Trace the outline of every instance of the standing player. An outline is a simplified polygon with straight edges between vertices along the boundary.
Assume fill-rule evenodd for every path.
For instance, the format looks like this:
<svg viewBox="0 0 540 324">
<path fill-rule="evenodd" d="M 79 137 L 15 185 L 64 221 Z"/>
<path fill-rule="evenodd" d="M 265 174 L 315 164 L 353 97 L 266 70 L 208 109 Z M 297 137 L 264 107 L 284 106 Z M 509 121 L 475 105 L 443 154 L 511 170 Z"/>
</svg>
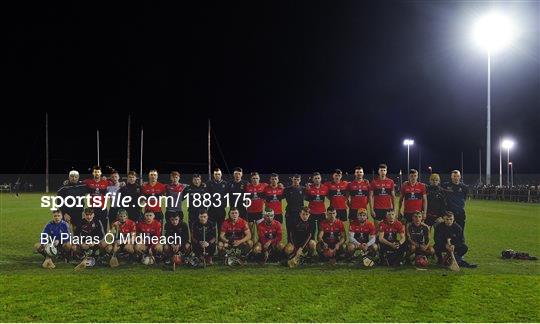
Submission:
<svg viewBox="0 0 540 324">
<path fill-rule="evenodd" d="M 87 186 L 83 183 L 79 183 L 79 174 L 76 170 L 69 171 L 69 179 L 67 184 L 63 186 L 58 190 L 57 195 L 64 198 L 68 197 L 72 197 L 76 199 L 80 197 L 84 197 L 88 192 Z M 68 207 L 64 205 L 60 207 L 60 209 L 63 215 L 65 221 L 72 224 L 76 228 L 80 226 L 82 220 L 83 208 L 84 207 L 75 205 L 72 207 Z"/>
<path fill-rule="evenodd" d="M 328 260 L 331 264 L 335 264 L 337 256 L 345 251 L 345 230 L 343 222 L 337 218 L 337 211 L 331 206 L 327 208 L 326 219 L 321 222 L 318 237 L 317 249 L 321 258 L 324 260 Z"/>
<path fill-rule="evenodd" d="M 146 197 L 145 216 L 145 222 L 146 220 L 146 212 L 149 211 L 154 215 L 155 220 L 161 224 L 164 219 L 161 204 L 161 197 L 165 194 L 166 190 L 166 186 L 158 181 L 158 173 L 156 169 L 150 170 L 148 175 L 149 179 L 148 183 L 143 184 L 141 188 L 141 193 Z"/>
<path fill-rule="evenodd" d="M 290 240 L 286 246 L 284 251 L 290 258 L 298 253 L 304 253 L 306 250 L 310 256 L 314 255 L 316 251 L 316 243 L 315 238 L 313 235 L 314 230 L 312 222 L 309 221 L 310 213 L 308 207 L 303 207 L 299 214 L 299 219 L 294 223 L 290 233 L 291 233 Z"/>
<path fill-rule="evenodd" d="M 185 188 L 184 192 L 184 196 L 188 202 L 188 218 L 190 229 L 192 224 L 198 221 L 201 210 L 204 209 L 203 205 L 198 203 L 193 203 L 196 201 L 198 202 L 203 200 L 203 197 L 207 190 L 206 186 L 202 182 L 202 177 L 198 174 L 193 174 L 193 178 L 191 184 Z M 218 235 L 215 232 L 214 236 Z"/>
<path fill-rule="evenodd" d="M 186 186 L 186 185 L 180 183 L 180 174 L 177 170 L 170 173 L 171 184 L 166 185 L 166 194 L 167 198 L 166 213 L 165 213 L 167 222 L 171 217 L 179 216 L 182 223 L 184 220 L 184 215 L 182 209 L 183 192 Z"/>
<path fill-rule="evenodd" d="M 370 184 L 370 191 L 369 196 L 370 198 L 371 214 L 376 226 L 380 222 L 384 220 L 388 211 L 394 211 L 395 191 L 395 185 L 393 180 L 387 178 L 387 164 L 380 164 L 378 170 L 379 177 L 372 180 Z"/>
<path fill-rule="evenodd" d="M 266 186 L 263 192 L 264 197 L 266 202 L 266 207 L 272 209 L 274 213 L 274 217 L 276 221 L 283 225 L 283 219 L 282 202 L 281 202 L 284 198 L 284 187 L 279 185 L 279 177 L 276 173 L 272 173 L 270 177 L 270 185 Z"/>
<path fill-rule="evenodd" d="M 434 173 L 429 177 L 430 184 L 426 188 L 428 204 L 427 207 L 427 213 L 426 218 L 424 222 L 431 227 L 442 222 L 443 221 L 443 217 L 447 209 L 446 204 L 445 191 L 440 185 L 440 178 L 439 174 Z"/>
<path fill-rule="evenodd" d="M 234 207 L 238 209 L 240 214 L 240 218 L 247 219 L 247 210 L 244 204 L 244 197 L 245 189 L 248 183 L 248 182 L 242 179 L 243 175 L 243 169 L 237 166 L 233 171 L 233 181 L 229 183 L 228 193 L 230 194 L 231 207 Z"/>
<path fill-rule="evenodd" d="M 369 253 L 371 256 L 375 257 L 378 250 L 378 246 L 376 242 L 376 238 L 377 232 L 374 223 L 368 220 L 368 214 L 366 209 L 362 208 L 358 210 L 357 217 L 350 221 L 349 230 L 349 243 L 347 248 L 349 256 L 354 256 L 354 252 L 358 250 L 365 254 Z"/>
<path fill-rule="evenodd" d="M 385 220 L 379 223 L 378 237 L 380 244 L 380 260 L 389 266 L 400 266 L 405 256 L 406 250 L 405 239 L 406 241 L 405 229 L 401 222 L 397 219 L 394 211 L 392 210 L 387 211 Z"/>
<path fill-rule="evenodd" d="M 300 174 L 295 174 L 292 178 L 292 185 L 284 189 L 284 196 L 287 203 L 286 208 L 285 216 L 286 222 L 287 236 L 287 240 L 290 244 L 291 230 L 295 227 L 295 223 L 299 220 L 300 211 L 304 208 L 304 192 L 305 188 L 300 185 L 301 179 Z"/>
<path fill-rule="evenodd" d="M 213 256 L 216 251 L 216 228 L 215 223 L 208 220 L 208 214 L 205 208 L 200 210 L 198 220 L 192 224 L 191 231 L 191 243 L 194 253 L 196 257 L 200 258 L 204 257 L 206 263 L 211 265 L 213 262 Z"/>
<path fill-rule="evenodd" d="M 160 255 L 163 251 L 163 246 L 159 243 L 153 244 L 151 241 L 153 237 L 157 237 L 158 241 L 161 235 L 162 227 L 160 222 L 155 219 L 155 215 L 153 211 L 147 210 L 145 212 L 143 221 L 137 223 L 137 235 L 142 238 L 143 241 L 135 246 L 135 252 L 141 256 L 146 253 L 154 255 Z"/>
<path fill-rule="evenodd" d="M 229 210 L 229 216 L 223 223 L 220 232 L 220 240 L 218 244 L 218 250 L 222 255 L 227 248 L 234 247 L 240 249 L 243 255 L 247 254 L 252 248 L 253 244 L 251 232 L 246 221 L 239 217 L 239 211 L 234 207 Z"/>
<path fill-rule="evenodd" d="M 446 192 L 446 198 L 447 206 L 448 210 L 452 212 L 454 216 L 455 221 L 464 231 L 465 225 L 466 216 L 465 211 L 465 203 L 467 196 L 468 192 L 468 188 L 461 180 L 461 175 L 459 170 L 453 170 L 451 174 L 451 182 L 446 182 L 443 186 Z"/>
<path fill-rule="evenodd" d="M 226 213 L 225 209 L 227 204 L 225 200 L 225 196 L 228 190 L 228 186 L 227 182 L 222 179 L 222 171 L 218 168 L 216 168 L 213 173 L 213 178 L 206 183 L 207 192 L 211 194 L 211 198 L 212 204 L 209 209 L 208 212 L 210 220 L 216 223 L 219 229 L 225 218 Z"/>
<path fill-rule="evenodd" d="M 117 213 L 121 207 L 119 203 L 118 199 L 114 199 L 114 198 L 122 187 L 122 185 L 119 180 L 120 180 L 119 173 L 115 170 L 111 170 L 109 184 L 107 188 L 107 193 L 109 193 L 111 199 L 111 203 L 109 207 L 108 214 L 108 220 L 110 225 L 116 221 Z"/>
<path fill-rule="evenodd" d="M 86 179 L 82 181 L 87 187 L 89 193 L 91 197 L 91 202 L 88 207 L 92 208 L 97 222 L 98 221 L 101 222 L 103 228 L 105 229 L 108 224 L 108 212 L 106 208 L 106 201 L 105 196 L 107 192 L 107 189 L 111 182 L 102 178 L 102 174 L 101 167 L 96 165 L 92 167 L 92 179 Z"/>
<path fill-rule="evenodd" d="M 184 255 L 188 255 L 191 251 L 191 247 L 189 237 L 189 232 L 188 225 L 184 222 L 182 220 L 179 213 L 175 214 L 176 215 L 171 215 L 164 227 L 165 236 L 168 243 L 164 245 L 163 249 L 164 255 L 168 258 L 172 258 L 172 256 L 181 253 Z"/>
<path fill-rule="evenodd" d="M 282 227 L 280 222 L 274 220 L 274 210 L 270 208 L 266 207 L 263 215 L 264 219 L 257 225 L 259 241 L 255 245 L 253 251 L 256 255 L 263 253 L 263 264 L 267 261 L 270 256 L 273 258 L 279 258 L 284 248 L 284 244 L 282 242 Z"/>
<path fill-rule="evenodd" d="M 245 191 L 250 194 L 251 204 L 247 209 L 248 216 L 247 220 L 249 223 L 250 228 L 254 228 L 255 231 L 257 227 L 253 225 L 262 219 L 262 213 L 264 206 L 264 192 L 268 184 L 260 182 L 260 175 L 256 172 L 251 172 L 251 182 L 246 186 Z"/>
<path fill-rule="evenodd" d="M 363 209 L 368 209 L 369 195 L 370 188 L 370 184 L 368 180 L 364 179 L 364 171 L 361 166 L 357 166 L 354 171 L 355 179 L 349 183 L 347 189 L 350 200 L 349 201 L 349 222 L 357 218 L 358 210 Z"/>
<path fill-rule="evenodd" d="M 131 255 L 134 253 L 134 245 L 136 233 L 136 223 L 130 219 L 129 219 L 127 211 L 124 209 L 120 209 L 117 214 L 117 221 L 113 222 L 111 226 L 112 232 L 116 237 L 115 244 L 107 246 L 108 250 L 106 251 L 109 253 L 113 252 L 114 253 L 121 251 Z M 122 244 L 120 240 L 120 236 L 123 236 L 122 241 L 126 243 Z"/>
<path fill-rule="evenodd" d="M 310 211 L 310 218 L 309 218 L 313 225 L 313 231 L 314 229 L 313 237 L 316 237 L 316 228 L 320 229 L 320 223 L 325 219 L 326 215 L 325 213 L 326 209 L 325 202 L 325 198 L 328 194 L 328 188 L 321 183 L 322 179 L 320 172 L 314 172 L 312 175 L 312 181 L 314 182 L 306 187 L 305 195 L 305 199 L 309 202 L 308 206 Z"/>
<path fill-rule="evenodd" d="M 327 182 L 324 184 L 328 189 L 328 197 L 330 201 L 330 205 L 335 209 L 337 214 L 337 218 L 342 221 L 347 221 L 347 192 L 348 182 L 342 180 L 342 171 L 336 168 L 332 174 L 332 181 Z"/>
<path fill-rule="evenodd" d="M 425 184 L 418 182 L 418 171 L 412 168 L 409 172 L 409 180 L 403 183 L 401 189 L 401 195 L 400 195 L 398 211 L 401 212 L 402 204 L 404 207 L 403 214 L 407 224 L 412 222 L 412 217 L 416 212 L 420 211 L 424 219 L 426 214 L 427 208 L 427 201 L 426 188 Z"/>
<path fill-rule="evenodd" d="M 137 181 L 137 174 L 134 170 L 127 173 L 127 180 L 126 185 L 120 188 L 119 192 L 124 200 L 124 197 L 129 197 L 130 201 L 129 206 L 123 206 L 125 209 L 130 219 L 136 223 L 142 220 L 141 206 L 140 208 L 138 199 L 141 195 L 141 189 Z"/>
<path fill-rule="evenodd" d="M 418 256 L 426 256 L 433 255 L 435 251 L 431 245 L 430 247 L 429 235 L 430 233 L 429 226 L 428 226 L 422 222 L 423 213 L 419 212 L 415 212 L 412 218 L 412 222 L 407 225 L 407 239 L 409 247 L 409 254 L 414 255 L 415 259 Z"/>
</svg>

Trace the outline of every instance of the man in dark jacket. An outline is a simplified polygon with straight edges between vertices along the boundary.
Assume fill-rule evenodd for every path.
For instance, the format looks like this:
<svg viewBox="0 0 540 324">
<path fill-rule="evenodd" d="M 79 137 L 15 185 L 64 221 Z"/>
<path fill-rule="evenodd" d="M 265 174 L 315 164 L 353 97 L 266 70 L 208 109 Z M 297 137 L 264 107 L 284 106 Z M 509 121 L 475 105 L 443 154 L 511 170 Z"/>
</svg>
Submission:
<svg viewBox="0 0 540 324">
<path fill-rule="evenodd" d="M 448 253 L 453 252 L 460 267 L 472 268 L 476 268 L 476 265 L 467 263 L 462 257 L 468 252 L 468 247 L 465 243 L 462 227 L 454 221 L 454 214 L 451 212 L 447 212 L 444 217 L 444 223 L 439 224 L 435 229 L 434 239 L 435 243 L 434 247 L 436 256 L 437 256 L 439 264 L 444 264 L 443 253 Z"/>
</svg>

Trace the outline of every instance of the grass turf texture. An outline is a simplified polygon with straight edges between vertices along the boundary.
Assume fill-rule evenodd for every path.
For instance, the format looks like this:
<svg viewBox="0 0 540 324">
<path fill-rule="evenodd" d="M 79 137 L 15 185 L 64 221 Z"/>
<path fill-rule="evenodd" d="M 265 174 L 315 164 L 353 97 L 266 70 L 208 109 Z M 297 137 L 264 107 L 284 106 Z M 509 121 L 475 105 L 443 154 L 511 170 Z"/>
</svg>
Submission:
<svg viewBox="0 0 540 324">
<path fill-rule="evenodd" d="M 417 271 L 412 266 L 396 269 L 376 268 L 366 270 L 350 265 L 325 266 L 311 265 L 293 269 L 270 265 L 264 266 L 252 265 L 242 268 L 214 266 L 203 269 L 181 268 L 175 272 L 165 271 L 159 266 L 122 265 L 118 268 L 92 268 L 80 273 L 73 273 L 74 265 L 58 263 L 55 270 L 45 270 L 40 267 L 42 256 L 32 254 L 32 247 L 45 223 L 50 219 L 50 211 L 39 208 L 39 195 L 24 195 L 17 197 L 7 194 L 0 194 L 0 321 L 44 321 L 49 322 L 94 321 L 189 321 L 194 322 L 293 321 L 316 322 L 327 321 L 431 321 L 504 322 L 517 321 L 540 322 L 540 266 L 538 262 L 528 261 L 500 260 L 499 253 L 505 247 L 540 255 L 540 205 L 482 201 L 469 201 L 466 235 L 470 250 L 466 260 L 479 264 L 479 269 L 464 269 L 457 274 L 431 265 L 427 271 Z"/>
</svg>

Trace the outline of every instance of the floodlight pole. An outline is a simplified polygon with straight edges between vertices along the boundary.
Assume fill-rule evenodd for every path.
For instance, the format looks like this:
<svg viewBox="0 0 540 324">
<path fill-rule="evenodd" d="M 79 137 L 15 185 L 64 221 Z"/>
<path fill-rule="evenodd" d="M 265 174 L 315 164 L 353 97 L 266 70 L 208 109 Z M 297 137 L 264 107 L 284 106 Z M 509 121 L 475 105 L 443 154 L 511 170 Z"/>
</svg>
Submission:
<svg viewBox="0 0 540 324">
<path fill-rule="evenodd" d="M 49 150 L 48 121 L 48 113 L 46 113 L 45 120 L 45 132 L 46 156 L 45 180 L 45 192 L 48 193 L 49 191 Z"/>
<path fill-rule="evenodd" d="M 502 146 L 502 141 L 500 137 L 499 139 L 499 187 L 502 187 L 502 151 L 503 147 Z"/>
<path fill-rule="evenodd" d="M 507 150 L 507 188 L 510 188 L 510 160 L 509 156 L 510 148 L 508 145 Z"/>
<path fill-rule="evenodd" d="M 491 93 L 490 88 L 490 73 L 491 57 L 490 52 L 488 49 L 487 66 L 487 123 L 486 146 L 486 184 L 489 185 L 491 184 L 491 117 L 490 96 Z"/>
<path fill-rule="evenodd" d="M 410 151 L 410 144 L 407 144 L 407 175 L 410 169 L 409 161 Z"/>
</svg>

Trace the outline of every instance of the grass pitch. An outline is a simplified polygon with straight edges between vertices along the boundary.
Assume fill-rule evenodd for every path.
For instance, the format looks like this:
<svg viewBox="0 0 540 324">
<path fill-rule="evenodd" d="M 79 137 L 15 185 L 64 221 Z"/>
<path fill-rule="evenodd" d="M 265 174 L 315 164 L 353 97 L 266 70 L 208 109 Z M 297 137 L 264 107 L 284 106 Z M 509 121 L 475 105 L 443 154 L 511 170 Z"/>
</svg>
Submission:
<svg viewBox="0 0 540 324">
<path fill-rule="evenodd" d="M 200 269 L 181 268 L 175 272 L 165 271 L 159 266 L 122 265 L 118 268 L 92 268 L 80 273 L 74 273 L 72 264 L 58 263 L 55 270 L 45 270 L 40 267 L 42 256 L 32 254 L 32 246 L 38 239 L 44 224 L 50 220 L 50 212 L 39 207 L 39 194 L 17 196 L 0 193 L 0 321 L 91 322 L 115 321 L 210 322 L 276 321 L 331 322 L 399 321 L 536 322 L 540 322 L 540 263 L 533 261 L 500 260 L 500 251 L 505 248 L 529 252 L 533 255 L 540 256 L 540 205 L 482 201 L 468 201 L 466 237 L 470 250 L 466 260 L 479 264 L 479 269 L 464 269 L 457 274 L 431 265 L 427 271 L 417 271 L 412 266 L 397 269 L 377 268 L 366 270 L 350 265 L 327 266 L 311 265 L 293 269 L 271 265 L 264 266 L 252 265 L 242 268 L 231 268 L 216 266 Z"/>
</svg>

